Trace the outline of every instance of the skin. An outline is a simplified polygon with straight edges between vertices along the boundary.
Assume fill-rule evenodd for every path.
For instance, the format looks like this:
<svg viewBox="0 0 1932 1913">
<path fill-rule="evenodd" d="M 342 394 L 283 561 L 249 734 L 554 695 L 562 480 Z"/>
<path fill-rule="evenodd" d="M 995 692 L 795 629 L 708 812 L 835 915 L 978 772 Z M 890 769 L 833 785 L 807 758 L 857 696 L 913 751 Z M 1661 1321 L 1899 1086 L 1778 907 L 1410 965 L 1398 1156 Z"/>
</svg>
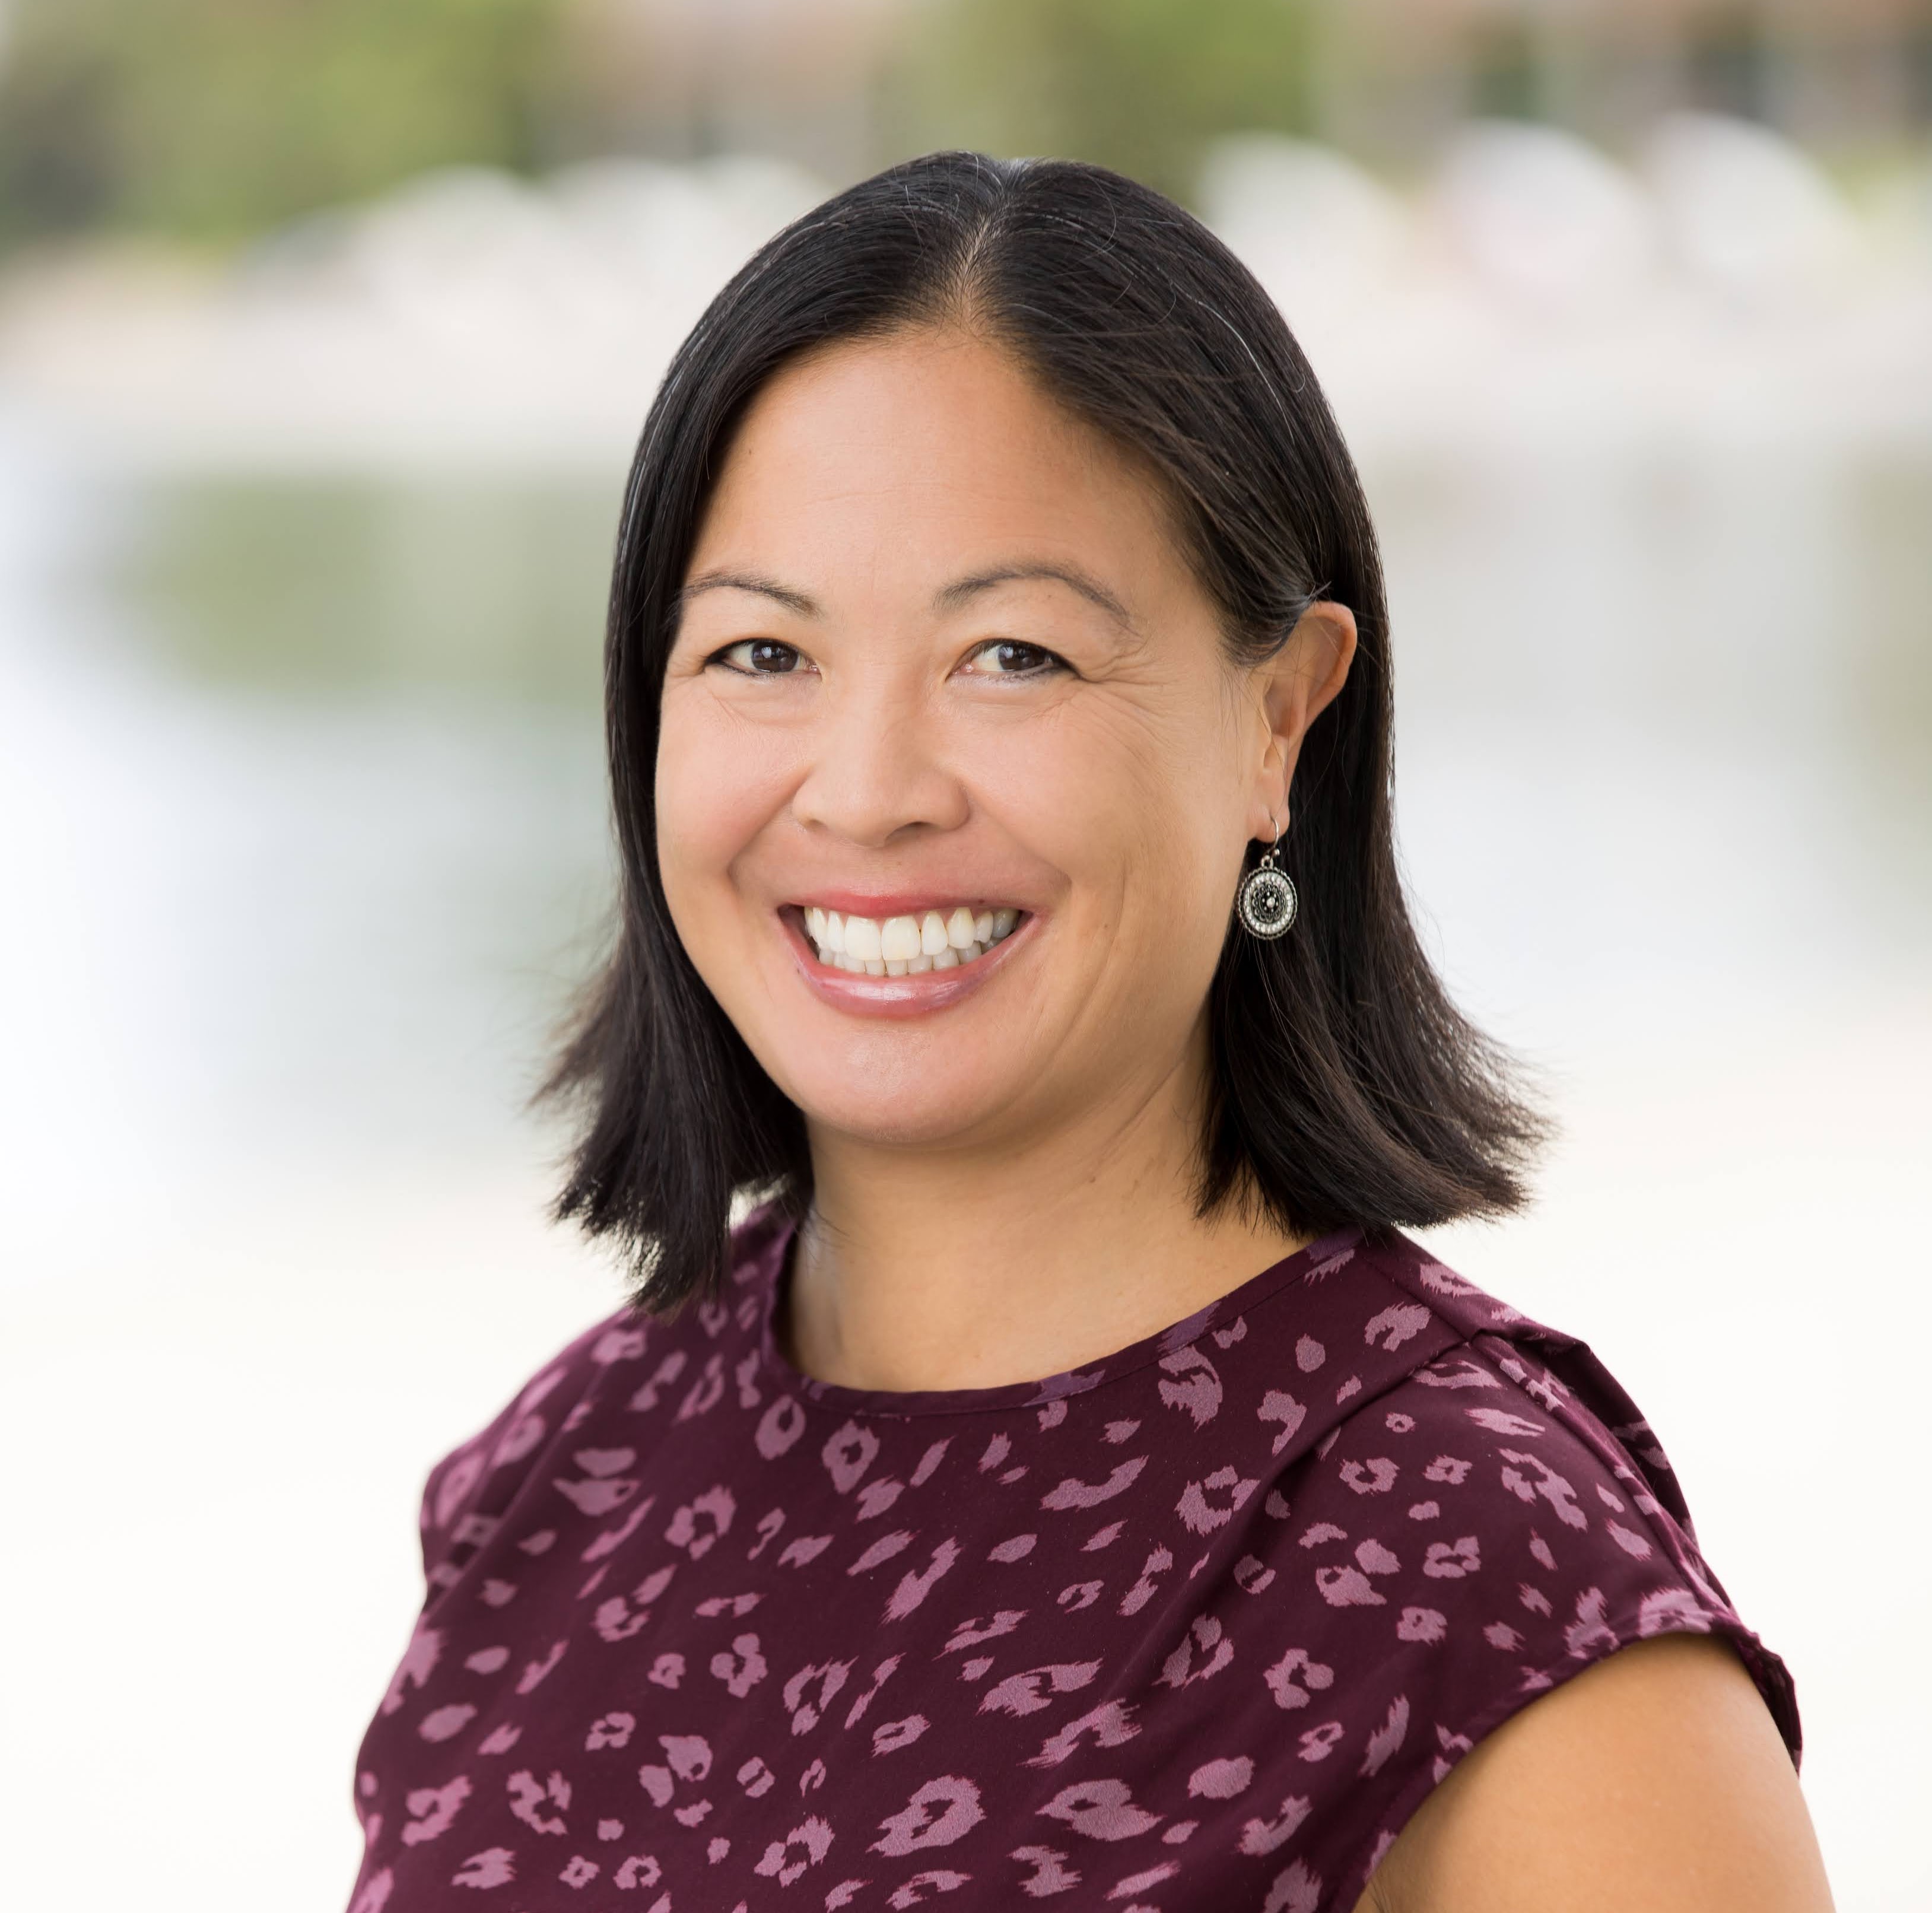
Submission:
<svg viewBox="0 0 1932 1913">
<path fill-rule="evenodd" d="M 1791 1762 L 1754 1686 L 1730 1649 L 1708 1637 L 1674 1635 L 1624 1648 L 1523 1710 L 1480 1741 L 1418 1809 L 1358 1903 L 1358 1913 L 1820 1913 L 1832 1904 L 1815 1839 Z"/>
<path fill-rule="evenodd" d="M 1318 604 L 1264 665 L 1236 667 L 1150 474 L 1051 401 L 998 347 L 964 330 L 922 329 L 828 349 L 792 364 L 760 392 L 728 448 L 688 566 L 680 628 L 667 668 L 656 785 L 660 865 L 674 920 L 694 964 L 766 1071 L 806 1114 L 817 1189 L 778 1330 L 786 1357 L 803 1373 L 855 1387 L 900 1390 L 998 1386 L 1073 1369 L 1165 1328 L 1303 1245 L 1261 1218 L 1195 1216 L 1190 1186 L 1208 1070 L 1207 997 L 1249 844 L 1283 826 L 1304 733 L 1346 681 L 1356 634 L 1346 607 Z M 1360 1903 L 1367 1913 L 1815 1909 L 1830 1904 L 1796 1780 L 1755 1689 L 1725 1648 L 1672 1639 L 1626 1650 L 1533 1704 L 1478 1747 L 1412 1819 Z M 800 932 L 800 906 L 911 897 L 1023 910 L 1020 928 L 952 1000 L 825 973 Z"/>
</svg>

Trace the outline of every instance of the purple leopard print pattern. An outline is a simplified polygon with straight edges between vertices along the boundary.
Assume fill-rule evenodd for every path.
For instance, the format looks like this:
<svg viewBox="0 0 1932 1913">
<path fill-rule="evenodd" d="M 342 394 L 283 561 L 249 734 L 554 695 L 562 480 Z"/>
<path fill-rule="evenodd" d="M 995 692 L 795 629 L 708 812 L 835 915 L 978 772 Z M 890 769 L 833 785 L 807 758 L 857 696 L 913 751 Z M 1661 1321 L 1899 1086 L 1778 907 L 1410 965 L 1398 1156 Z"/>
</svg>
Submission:
<svg viewBox="0 0 1932 1913">
<path fill-rule="evenodd" d="M 1796 1704 L 1784 1666 L 1745 1630 L 1699 1553 L 1670 1468 L 1636 1411 L 1583 1347 L 1488 1298 L 1407 1239 L 1338 1234 L 1288 1258 L 1186 1320 L 1082 1370 L 1012 1387 L 903 1394 L 846 1389 L 801 1377 L 778 1353 L 771 1324 L 793 1231 L 770 1213 L 741 1228 L 730 1292 L 665 1320 L 622 1313 L 584 1335 L 430 1476 L 422 1510 L 428 1600 L 361 1752 L 356 1792 L 367 1846 L 350 1913 L 441 1913 L 469 1906 L 679 1913 L 1051 1904 L 1124 1913 L 1346 1913 L 1407 1816 L 1477 1740 L 1540 1694 L 1630 1642 L 1670 1631 L 1718 1632 L 1733 1641 L 1797 1757 Z"/>
</svg>

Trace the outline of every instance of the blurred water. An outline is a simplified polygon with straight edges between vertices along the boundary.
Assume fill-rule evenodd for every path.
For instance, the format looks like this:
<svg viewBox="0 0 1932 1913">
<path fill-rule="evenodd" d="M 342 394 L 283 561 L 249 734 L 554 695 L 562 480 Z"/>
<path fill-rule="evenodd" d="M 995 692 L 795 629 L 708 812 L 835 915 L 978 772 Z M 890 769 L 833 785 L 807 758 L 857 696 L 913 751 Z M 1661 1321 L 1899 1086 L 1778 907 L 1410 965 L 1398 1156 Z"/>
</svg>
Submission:
<svg viewBox="0 0 1932 1913">
<path fill-rule="evenodd" d="M 566 457 L 526 457 L 527 415 L 486 459 L 124 456 L 14 361 L 20 394 L 0 412 L 0 1409 L 33 1571 L 10 1577 L 10 1639 L 30 1643 L 0 1783 L 22 1810 L 10 1861 L 35 1906 L 334 1908 L 353 1867 L 347 1790 L 356 1734 L 379 1693 L 416 1599 L 412 1499 L 422 1473 L 557 1342 L 613 1303 L 616 1279 L 540 1221 L 554 1138 L 520 1114 L 547 1036 L 597 947 L 609 877 L 596 706 L 602 598 L 620 475 L 640 401 L 585 389 Z M 1932 1693 L 1913 1651 L 1931 1567 L 1922 1525 L 1900 1522 L 1930 1307 L 1917 1234 L 1932 1122 L 1932 398 L 1894 311 L 1918 309 L 1897 281 L 1819 317 L 1804 245 L 1840 243 L 1828 202 L 1712 269 L 1725 307 L 1688 316 L 1663 263 L 1703 229 L 1579 160 L 1472 145 L 1444 171 L 1432 211 L 1378 196 L 1344 162 L 1251 149 L 1229 155 L 1225 196 L 1301 328 L 1364 462 L 1390 562 L 1405 863 L 1428 932 L 1463 1000 L 1541 1066 L 1568 1129 L 1532 1216 L 1499 1231 L 1444 1232 L 1444 1250 L 1478 1279 L 1595 1343 L 1650 1411 L 1744 1612 L 1796 1667 L 1812 1736 L 1807 1783 L 1847 1913 L 1932 1903 L 1911 1831 L 1931 1770 L 1914 1726 Z M 1593 208 L 1600 241 L 1558 271 L 1522 240 L 1555 203 Z M 1816 370 L 1860 336 L 1892 352 L 1889 407 Z M 725 271 L 743 232 L 697 222 L 679 311 Z M 1290 236 L 1312 220 L 1335 274 L 1310 280 Z M 210 1788 L 228 1805 L 220 1840 L 183 1841 Z M 1440 242 L 1489 262 L 1476 277 L 1414 261 Z M 520 247 L 550 229 L 524 199 L 511 206 Z M 1239 177 L 1273 181 L 1265 232 Z M 464 189 L 472 252 L 489 195 Z"/>
<path fill-rule="evenodd" d="M 610 517 L 572 499 L 392 496 L 378 487 L 110 489 L 27 463 L 13 445 L 10 490 L 34 490 L 34 540 L 63 538 L 65 562 L 53 577 L 13 578 L 2 659 L 11 775 L 30 792 L 11 812 L 9 855 L 32 857 L 40 879 L 9 941 L 49 1049 L 11 1093 L 36 1097 L 76 1074 L 62 1055 L 76 1023 L 112 1027 L 97 1063 L 114 1078 L 109 1102 L 160 1139 L 181 1140 L 181 1120 L 222 1137 L 259 1136 L 264 1109 L 296 1136 L 431 1148 L 497 1144 L 604 903 L 596 616 L 608 531 L 560 549 L 548 535 Z M 520 565 L 517 533 L 550 566 L 579 557 L 556 598 L 543 567 Z M 20 1126 L 27 1147 L 52 1141 L 28 1110 Z M 58 825 L 58 839 L 17 829 L 26 820 Z"/>
</svg>

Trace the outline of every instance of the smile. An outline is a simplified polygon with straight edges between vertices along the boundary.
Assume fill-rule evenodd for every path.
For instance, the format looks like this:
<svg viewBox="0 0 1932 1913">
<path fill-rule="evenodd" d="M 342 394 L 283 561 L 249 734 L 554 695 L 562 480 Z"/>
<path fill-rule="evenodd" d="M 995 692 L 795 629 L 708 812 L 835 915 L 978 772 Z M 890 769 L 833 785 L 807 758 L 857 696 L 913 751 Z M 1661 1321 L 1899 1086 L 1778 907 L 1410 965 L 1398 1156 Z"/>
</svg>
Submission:
<svg viewBox="0 0 1932 1913">
<path fill-rule="evenodd" d="M 930 910 L 919 916 L 904 915 L 875 919 L 807 905 L 802 912 L 805 929 L 822 964 L 856 975 L 902 976 L 969 965 L 1012 933 L 1022 913 L 1013 908 L 977 909 L 962 904 L 948 911 Z"/>
</svg>

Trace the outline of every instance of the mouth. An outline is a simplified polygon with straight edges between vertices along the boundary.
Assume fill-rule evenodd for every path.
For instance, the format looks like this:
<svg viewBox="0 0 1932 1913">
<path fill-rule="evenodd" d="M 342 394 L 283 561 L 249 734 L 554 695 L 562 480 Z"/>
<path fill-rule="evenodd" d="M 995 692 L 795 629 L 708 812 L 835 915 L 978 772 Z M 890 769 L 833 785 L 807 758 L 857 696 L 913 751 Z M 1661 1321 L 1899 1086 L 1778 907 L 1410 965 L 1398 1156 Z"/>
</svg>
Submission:
<svg viewBox="0 0 1932 1913">
<path fill-rule="evenodd" d="M 821 967 L 857 976 L 898 976 L 970 967 L 1012 934 L 1027 919 L 1027 913 L 1014 907 L 962 902 L 909 913 L 872 917 L 810 904 L 788 907 L 784 913 L 795 921 Z"/>
</svg>

